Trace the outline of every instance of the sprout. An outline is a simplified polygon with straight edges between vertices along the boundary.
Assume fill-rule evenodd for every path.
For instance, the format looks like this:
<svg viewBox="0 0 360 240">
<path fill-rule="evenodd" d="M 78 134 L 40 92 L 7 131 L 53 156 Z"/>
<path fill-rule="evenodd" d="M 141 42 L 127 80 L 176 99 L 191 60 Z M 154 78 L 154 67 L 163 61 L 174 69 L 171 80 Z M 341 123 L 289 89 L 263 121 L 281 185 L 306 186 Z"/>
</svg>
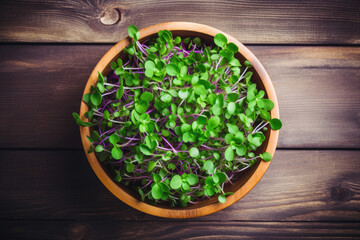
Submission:
<svg viewBox="0 0 360 240">
<path fill-rule="evenodd" d="M 137 28 L 131 24 L 128 29 L 129 36 L 134 40 L 123 50 L 125 57 L 111 63 L 111 71 L 107 77 L 98 72 L 98 81 L 82 99 L 90 107 L 85 116 L 89 121 L 83 121 L 77 113 L 73 113 L 76 123 L 83 127 L 91 127 L 91 135 L 87 137 L 91 144 L 90 153 L 94 150 L 98 158 L 111 172 L 115 181 L 123 183 L 138 192 L 142 200 L 155 204 L 165 202 L 172 206 L 186 207 L 188 203 L 195 204 L 203 199 L 217 195 L 219 202 L 224 203 L 231 192 L 224 193 L 224 184 L 235 178 L 236 174 L 249 168 L 259 159 L 270 162 L 272 155 L 266 152 L 255 156 L 254 152 L 265 142 L 264 133 L 268 126 L 277 131 L 283 125 L 279 119 L 271 118 L 270 112 L 275 105 L 272 101 L 264 98 L 265 92 L 258 90 L 256 84 L 251 82 L 252 72 L 248 70 L 253 66 L 247 60 L 242 64 L 233 56 L 239 49 L 234 43 L 227 43 L 227 39 L 221 32 L 215 36 L 213 46 L 207 44 L 198 37 L 182 39 L 166 30 L 159 31 L 158 37 L 143 42 L 139 42 L 140 34 Z"/>
</svg>

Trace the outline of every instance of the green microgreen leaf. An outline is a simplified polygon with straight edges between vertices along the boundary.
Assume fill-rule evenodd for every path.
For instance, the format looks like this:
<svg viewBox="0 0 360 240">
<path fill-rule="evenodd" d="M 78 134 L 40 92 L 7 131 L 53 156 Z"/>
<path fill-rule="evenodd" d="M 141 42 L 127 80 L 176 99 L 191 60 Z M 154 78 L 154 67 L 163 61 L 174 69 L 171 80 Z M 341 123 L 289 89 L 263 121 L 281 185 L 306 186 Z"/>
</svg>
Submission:
<svg viewBox="0 0 360 240">
<path fill-rule="evenodd" d="M 261 107 L 264 109 L 268 111 L 272 110 L 274 108 L 274 104 L 271 100 L 267 99 L 262 99 L 261 102 L 263 106 Z"/>
<path fill-rule="evenodd" d="M 202 85 L 195 85 L 194 88 L 195 93 L 199 95 L 206 95 L 206 90 L 204 86 Z"/>
<path fill-rule="evenodd" d="M 140 148 L 140 150 L 143 154 L 148 156 L 152 155 L 152 152 L 149 147 L 144 144 L 141 144 L 139 148 Z"/>
<path fill-rule="evenodd" d="M 206 171 L 209 175 L 213 173 L 214 169 L 214 163 L 212 161 L 208 160 L 206 161 L 205 162 L 203 166 L 204 170 L 206 170 Z"/>
<path fill-rule="evenodd" d="M 102 101 L 102 97 L 100 93 L 99 92 L 96 92 L 92 93 L 90 97 L 91 103 L 95 106 L 101 105 L 100 104 Z"/>
<path fill-rule="evenodd" d="M 160 184 L 158 183 L 157 183 L 153 185 L 151 189 L 151 193 L 153 198 L 156 199 L 161 199 L 161 198 L 163 194 L 163 190 Z"/>
<path fill-rule="evenodd" d="M 209 129 L 213 129 L 217 127 L 218 125 L 219 127 L 220 122 L 220 118 L 217 116 L 215 116 L 211 118 L 208 120 L 208 125 Z"/>
<path fill-rule="evenodd" d="M 77 124 L 80 126 L 89 127 L 93 125 L 91 122 L 83 122 L 80 117 L 77 113 L 74 113 L 72 114 L 74 118 L 75 119 Z"/>
<path fill-rule="evenodd" d="M 228 161 L 232 161 L 234 158 L 234 152 L 232 148 L 233 147 L 228 147 L 225 151 L 225 159 Z"/>
<path fill-rule="evenodd" d="M 156 164 L 156 162 L 154 161 L 149 161 L 147 167 L 147 171 L 150 172 L 155 168 Z"/>
<path fill-rule="evenodd" d="M 188 183 L 188 184 L 192 186 L 198 183 L 199 181 L 198 177 L 194 174 L 187 174 L 186 179 L 186 180 Z"/>
<path fill-rule="evenodd" d="M 233 43 L 229 43 L 228 46 L 228 48 L 231 52 L 236 53 L 239 51 L 239 48 L 237 47 L 238 46 Z"/>
<path fill-rule="evenodd" d="M 244 156 L 246 154 L 247 148 L 244 146 L 240 146 L 236 147 L 236 154 L 239 156 Z"/>
<path fill-rule="evenodd" d="M 182 181 L 181 176 L 177 175 L 176 175 L 174 176 L 173 176 L 170 182 L 170 187 L 175 190 L 179 189 L 181 187 L 182 183 Z"/>
<path fill-rule="evenodd" d="M 186 89 L 181 89 L 178 94 L 181 99 L 186 99 L 189 95 L 189 91 Z"/>
<path fill-rule="evenodd" d="M 180 71 L 179 67 L 177 65 L 173 64 L 170 64 L 166 65 L 166 73 L 170 76 L 175 76 L 179 75 Z"/>
<path fill-rule="evenodd" d="M 189 151 L 190 156 L 194 158 L 197 158 L 199 155 L 200 154 L 198 149 L 196 147 L 192 147 Z"/>
<path fill-rule="evenodd" d="M 172 96 L 169 94 L 165 93 L 160 97 L 161 101 L 162 101 L 166 103 L 168 103 L 172 101 Z"/>
<path fill-rule="evenodd" d="M 103 145 L 98 145 L 95 147 L 95 151 L 98 152 L 102 152 L 104 149 Z"/>
<path fill-rule="evenodd" d="M 247 59 L 244 63 L 246 67 L 251 68 L 252 66 L 252 65 Z"/>
<path fill-rule="evenodd" d="M 123 152 L 119 149 L 117 147 L 113 147 L 112 151 L 111 149 L 111 154 L 113 158 L 118 160 L 122 158 L 123 154 Z"/>
<path fill-rule="evenodd" d="M 229 93 L 227 96 L 227 100 L 230 102 L 234 102 L 238 100 L 239 98 L 239 94 L 235 93 Z"/>
<path fill-rule="evenodd" d="M 277 130 L 281 129 L 282 125 L 282 121 L 281 123 L 280 119 L 275 118 L 271 119 L 270 124 L 270 125 L 273 130 Z"/>
<path fill-rule="evenodd" d="M 223 34 L 219 33 L 215 35 L 214 40 L 215 44 L 220 47 L 223 48 L 227 45 L 227 39 Z"/>
<path fill-rule="evenodd" d="M 220 203 L 225 203 L 226 201 L 226 196 L 223 194 L 222 194 L 218 196 L 218 199 Z"/>
<path fill-rule="evenodd" d="M 122 178 L 120 172 L 118 170 L 114 170 L 115 174 L 115 179 L 117 182 L 121 182 Z"/>
<path fill-rule="evenodd" d="M 153 99 L 154 95 L 152 93 L 148 92 L 144 92 L 140 97 L 140 100 L 146 102 L 150 103 Z"/>
<path fill-rule="evenodd" d="M 234 102 L 230 102 L 227 107 L 228 112 L 232 115 L 235 113 L 236 109 L 236 104 Z"/>
<path fill-rule="evenodd" d="M 147 110 L 149 106 L 149 103 L 146 101 L 141 100 L 141 101 L 136 104 L 135 106 L 135 110 L 140 114 L 145 113 Z"/>
<path fill-rule="evenodd" d="M 214 176 L 217 176 L 219 184 L 220 183 L 224 183 L 226 181 L 227 177 L 225 173 L 221 172 L 217 172 Z"/>
<path fill-rule="evenodd" d="M 128 35 L 136 41 L 140 38 L 140 33 L 137 27 L 133 25 L 130 25 L 128 28 Z"/>
<path fill-rule="evenodd" d="M 267 162 L 272 160 L 272 155 L 270 153 L 266 152 L 264 152 L 264 153 L 259 155 L 261 159 L 262 158 L 265 162 Z"/>
</svg>

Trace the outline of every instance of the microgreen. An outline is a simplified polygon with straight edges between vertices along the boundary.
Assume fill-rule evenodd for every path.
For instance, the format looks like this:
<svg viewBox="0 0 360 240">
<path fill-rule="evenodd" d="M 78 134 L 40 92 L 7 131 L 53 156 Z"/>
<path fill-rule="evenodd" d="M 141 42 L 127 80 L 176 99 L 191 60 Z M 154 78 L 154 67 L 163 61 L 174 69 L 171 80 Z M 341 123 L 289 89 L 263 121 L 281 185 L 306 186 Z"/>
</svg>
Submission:
<svg viewBox="0 0 360 240">
<path fill-rule="evenodd" d="M 282 124 L 279 119 L 271 118 L 271 111 L 274 107 L 274 103 L 266 97 L 265 92 L 258 89 L 256 84 L 251 81 L 251 63 L 247 60 L 242 63 L 233 55 L 240 49 L 233 43 L 228 43 L 228 39 L 220 33 L 215 36 L 213 44 L 207 44 L 198 37 L 183 39 L 167 30 L 160 30 L 157 37 L 144 41 L 140 41 L 140 33 L 136 27 L 132 25 L 127 30 L 133 41 L 123 50 L 124 57 L 116 60 L 110 64 L 111 72 L 105 76 L 98 72 L 98 81 L 82 99 L 90 108 L 84 115 L 89 121 L 83 121 L 77 113 L 72 113 L 76 123 L 83 127 L 91 127 L 91 134 L 87 137 L 91 144 L 90 152 L 94 151 L 102 165 L 109 170 L 115 181 L 130 187 L 139 193 L 139 198 L 153 204 L 165 202 L 171 206 L 186 206 L 214 196 L 222 203 L 226 202 L 226 197 L 234 193 L 224 191 L 224 186 L 239 176 L 239 172 L 244 171 L 259 160 L 268 161 L 272 160 L 272 154 L 258 150 L 266 140 L 265 133 L 270 126 L 274 131 L 280 129 Z"/>
</svg>

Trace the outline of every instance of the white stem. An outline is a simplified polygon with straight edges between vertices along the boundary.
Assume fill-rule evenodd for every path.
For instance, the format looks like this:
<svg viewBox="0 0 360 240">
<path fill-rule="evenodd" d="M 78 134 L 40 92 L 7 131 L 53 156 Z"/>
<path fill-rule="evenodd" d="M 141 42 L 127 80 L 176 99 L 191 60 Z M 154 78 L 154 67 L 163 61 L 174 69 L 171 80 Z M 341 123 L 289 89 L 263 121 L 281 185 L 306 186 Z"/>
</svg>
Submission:
<svg viewBox="0 0 360 240">
<path fill-rule="evenodd" d="M 254 129 L 252 133 L 255 133 L 259 131 L 265 127 L 268 123 L 267 121 L 265 124 L 264 124 L 260 127 L 259 128 L 259 124 L 256 131 Z"/>
<path fill-rule="evenodd" d="M 179 105 L 178 108 L 180 107 L 185 100 L 184 98 Z"/>
<path fill-rule="evenodd" d="M 124 147 L 128 145 L 129 143 L 133 141 L 133 139 L 132 139 L 127 142 L 121 145 L 117 145 L 120 147 Z"/>
<path fill-rule="evenodd" d="M 237 100 L 235 103 L 237 103 L 246 98 L 246 96 L 242 98 Z"/>
<path fill-rule="evenodd" d="M 223 57 L 220 57 L 217 63 L 215 70 L 217 70 L 221 61 Z"/>
<path fill-rule="evenodd" d="M 124 70 L 140 70 L 145 68 L 124 68 Z"/>
<path fill-rule="evenodd" d="M 102 97 L 108 95 L 115 93 L 117 91 L 110 91 L 112 92 L 108 92 L 101 95 Z"/>
<path fill-rule="evenodd" d="M 158 89 L 166 92 L 167 91 L 169 91 L 164 89 L 163 89 L 159 87 L 157 87 Z"/>
<path fill-rule="evenodd" d="M 124 124 L 125 122 L 118 121 L 110 119 L 108 119 L 108 121 L 116 123 Z"/>
<path fill-rule="evenodd" d="M 237 161 L 241 161 L 240 162 L 244 161 L 248 161 L 259 158 L 261 156 L 256 156 L 256 157 L 248 159 L 243 158 L 235 159 L 233 160 Z"/>
<path fill-rule="evenodd" d="M 234 90 L 235 89 L 237 84 L 242 80 L 244 75 L 246 72 L 248 68 L 247 66 L 244 71 L 235 84 L 232 85 L 234 86 L 232 90 Z"/>
<path fill-rule="evenodd" d="M 199 167 L 197 168 L 201 169 L 200 165 L 198 164 L 196 160 L 194 160 L 194 163 Z"/>
<path fill-rule="evenodd" d="M 252 132 L 253 133 L 265 122 L 263 121 L 259 124 L 257 124 L 259 125 L 255 127 Z"/>
<path fill-rule="evenodd" d="M 122 87 L 125 89 L 142 89 L 144 87 Z"/>
<path fill-rule="evenodd" d="M 119 85 L 108 83 L 104 83 L 104 85 L 109 86 L 119 87 Z"/>
<path fill-rule="evenodd" d="M 243 163 L 244 165 L 248 165 L 242 169 L 240 169 L 242 170 L 238 172 L 240 172 L 245 170 L 251 166 Z"/>
<path fill-rule="evenodd" d="M 230 68 L 226 68 L 225 73 L 227 76 L 230 72 Z"/>
<path fill-rule="evenodd" d="M 145 50 L 137 40 L 136 43 L 141 52 L 146 56 L 148 56 L 148 55 Z"/>
</svg>

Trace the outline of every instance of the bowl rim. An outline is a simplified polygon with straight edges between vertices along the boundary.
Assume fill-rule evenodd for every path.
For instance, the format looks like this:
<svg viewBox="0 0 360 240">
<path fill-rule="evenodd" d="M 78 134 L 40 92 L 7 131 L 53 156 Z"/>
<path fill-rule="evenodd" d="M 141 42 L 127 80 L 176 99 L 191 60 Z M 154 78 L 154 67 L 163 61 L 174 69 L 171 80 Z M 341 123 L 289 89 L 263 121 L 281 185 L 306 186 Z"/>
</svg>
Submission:
<svg viewBox="0 0 360 240">
<path fill-rule="evenodd" d="M 255 186 L 265 173 L 271 162 L 261 161 L 254 172 L 244 184 L 232 195 L 227 197 L 227 201 L 224 203 L 215 202 L 198 208 L 185 209 L 168 209 L 148 204 L 137 199 L 126 192 L 111 179 L 99 163 L 94 152 L 90 153 L 86 150 L 90 148 L 90 143 L 85 136 L 90 136 L 90 128 L 80 126 L 80 133 L 84 151 L 90 165 L 97 176 L 106 187 L 119 199 L 128 205 L 138 210 L 151 215 L 168 218 L 190 218 L 204 216 L 221 210 L 231 205 L 239 200 L 244 196 Z M 215 28 L 201 24 L 189 22 L 166 22 L 147 27 L 140 30 L 140 40 L 156 33 L 160 30 L 181 31 L 191 31 L 213 36 L 219 33 L 223 34 L 227 37 L 228 41 L 236 44 L 240 48 L 238 52 L 250 62 L 258 74 L 264 86 L 268 98 L 274 102 L 274 107 L 270 113 L 272 118 L 279 118 L 279 109 L 278 102 L 274 87 L 271 80 L 264 67 L 251 51 L 233 37 Z M 103 73 L 109 62 L 117 56 L 131 41 L 130 37 L 126 37 L 116 44 L 102 57 L 93 70 L 86 84 L 83 94 L 83 96 L 90 91 L 90 86 L 97 82 L 98 76 L 98 71 Z M 273 156 L 275 152 L 278 140 L 279 132 L 274 130 L 270 129 L 268 144 L 265 151 L 270 153 Z M 88 109 L 87 105 L 81 100 L 80 112 L 80 116 L 83 121 L 89 121 L 83 116 Z"/>
</svg>

